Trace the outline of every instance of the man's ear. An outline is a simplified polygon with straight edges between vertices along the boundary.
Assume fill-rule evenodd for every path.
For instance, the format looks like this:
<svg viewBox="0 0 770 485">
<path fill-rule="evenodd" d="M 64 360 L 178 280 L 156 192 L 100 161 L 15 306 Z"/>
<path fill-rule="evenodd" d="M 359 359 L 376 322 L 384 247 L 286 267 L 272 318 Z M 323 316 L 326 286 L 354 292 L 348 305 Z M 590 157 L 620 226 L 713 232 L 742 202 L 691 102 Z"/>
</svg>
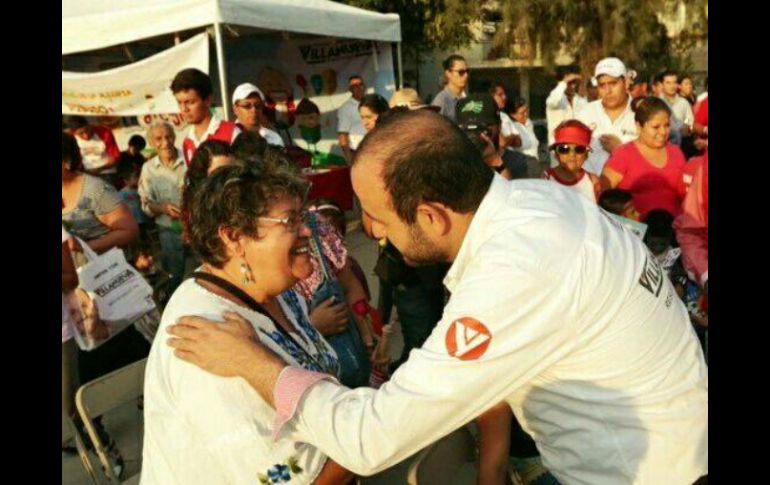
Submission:
<svg viewBox="0 0 770 485">
<path fill-rule="evenodd" d="M 452 221 L 450 217 L 449 209 L 441 204 L 436 203 L 426 202 L 417 206 L 417 221 L 421 226 L 424 231 L 428 232 L 437 237 L 446 235 L 451 229 Z"/>
</svg>

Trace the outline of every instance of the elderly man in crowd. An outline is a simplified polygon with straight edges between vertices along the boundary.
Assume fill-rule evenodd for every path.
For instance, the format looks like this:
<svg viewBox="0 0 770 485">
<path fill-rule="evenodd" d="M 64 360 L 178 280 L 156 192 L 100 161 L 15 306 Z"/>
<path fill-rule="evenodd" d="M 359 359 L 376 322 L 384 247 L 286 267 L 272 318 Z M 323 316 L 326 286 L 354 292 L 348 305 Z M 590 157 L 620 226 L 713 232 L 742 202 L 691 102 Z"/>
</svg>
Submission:
<svg viewBox="0 0 770 485">
<path fill-rule="evenodd" d="M 171 293 L 182 282 L 187 261 L 190 257 L 189 252 L 182 243 L 181 204 L 185 177 L 187 167 L 181 155 L 174 145 L 175 135 L 173 128 L 166 122 L 157 122 L 148 129 L 147 135 L 150 145 L 158 153 L 155 157 L 147 161 L 142 167 L 138 192 L 141 199 L 142 210 L 150 217 L 154 218 L 159 231 L 159 237 L 161 249 L 161 265 L 171 276 Z"/>
</svg>

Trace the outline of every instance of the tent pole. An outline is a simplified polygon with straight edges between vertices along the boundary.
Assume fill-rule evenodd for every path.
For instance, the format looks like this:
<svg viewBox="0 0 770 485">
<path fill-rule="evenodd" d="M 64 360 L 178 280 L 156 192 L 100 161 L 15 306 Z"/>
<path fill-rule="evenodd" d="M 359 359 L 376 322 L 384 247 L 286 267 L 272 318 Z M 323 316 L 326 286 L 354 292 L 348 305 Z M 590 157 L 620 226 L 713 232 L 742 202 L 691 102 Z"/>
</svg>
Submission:
<svg viewBox="0 0 770 485">
<path fill-rule="evenodd" d="M 218 71 L 219 75 L 221 98 L 223 105 L 225 120 L 230 121 L 231 117 L 231 109 L 229 95 L 227 86 L 228 86 L 225 67 L 225 63 L 222 32 L 220 22 L 215 22 L 214 24 Z"/>
<path fill-rule="evenodd" d="M 397 42 L 397 53 L 398 69 L 399 89 L 403 89 L 403 76 L 402 59 L 402 55 L 401 42 Z"/>
</svg>

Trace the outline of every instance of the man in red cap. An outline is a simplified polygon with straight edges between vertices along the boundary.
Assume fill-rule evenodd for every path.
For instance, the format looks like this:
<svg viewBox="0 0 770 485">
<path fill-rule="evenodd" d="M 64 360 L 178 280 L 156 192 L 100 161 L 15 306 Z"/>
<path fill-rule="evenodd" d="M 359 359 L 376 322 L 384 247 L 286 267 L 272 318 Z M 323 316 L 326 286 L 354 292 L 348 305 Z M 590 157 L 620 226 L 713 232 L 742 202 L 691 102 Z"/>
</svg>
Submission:
<svg viewBox="0 0 770 485">
<path fill-rule="evenodd" d="M 554 134 L 555 142 L 549 147 L 553 152 L 558 163 L 556 167 L 547 169 L 544 174 L 544 178 L 576 191 L 594 202 L 598 199 L 600 189 L 598 177 L 584 170 L 583 166 L 587 159 L 590 150 L 591 136 L 591 129 L 578 120 L 567 120 L 556 127 Z"/>
</svg>

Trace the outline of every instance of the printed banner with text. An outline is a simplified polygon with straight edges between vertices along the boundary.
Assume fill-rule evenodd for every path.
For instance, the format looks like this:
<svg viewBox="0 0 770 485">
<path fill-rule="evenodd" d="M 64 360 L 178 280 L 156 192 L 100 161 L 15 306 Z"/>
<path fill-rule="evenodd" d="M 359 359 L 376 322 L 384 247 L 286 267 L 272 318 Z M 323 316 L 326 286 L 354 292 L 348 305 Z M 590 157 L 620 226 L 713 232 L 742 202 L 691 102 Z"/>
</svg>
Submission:
<svg viewBox="0 0 770 485">
<path fill-rule="evenodd" d="M 121 67 L 104 71 L 89 73 L 62 72 L 62 114 L 76 114 L 88 116 L 139 116 L 149 114 L 166 114 L 178 112 L 178 106 L 169 88 L 171 82 L 178 71 L 187 68 L 196 68 L 205 72 L 209 72 L 209 51 L 207 34 L 202 33 L 180 44 L 146 59 Z"/>
</svg>

